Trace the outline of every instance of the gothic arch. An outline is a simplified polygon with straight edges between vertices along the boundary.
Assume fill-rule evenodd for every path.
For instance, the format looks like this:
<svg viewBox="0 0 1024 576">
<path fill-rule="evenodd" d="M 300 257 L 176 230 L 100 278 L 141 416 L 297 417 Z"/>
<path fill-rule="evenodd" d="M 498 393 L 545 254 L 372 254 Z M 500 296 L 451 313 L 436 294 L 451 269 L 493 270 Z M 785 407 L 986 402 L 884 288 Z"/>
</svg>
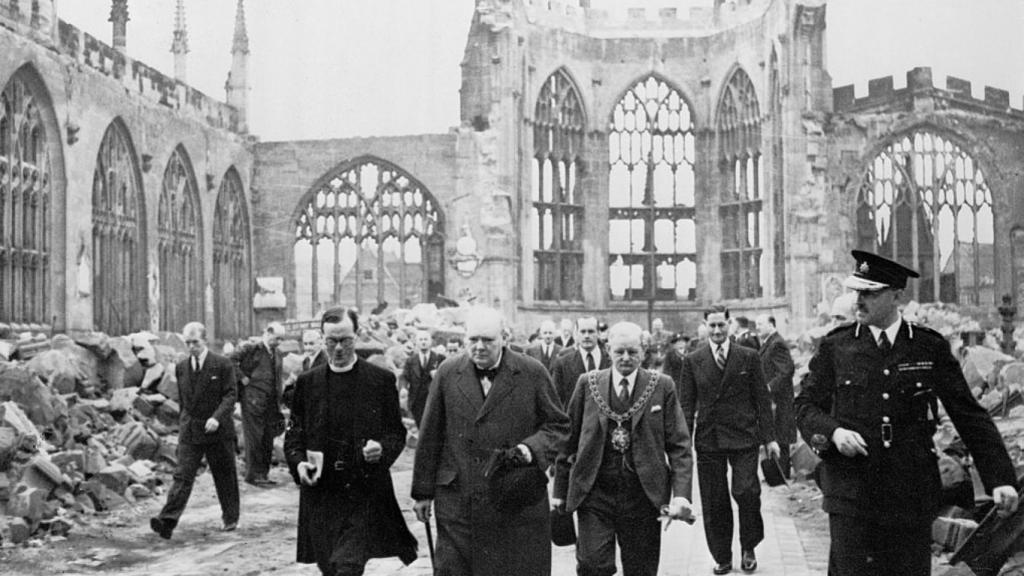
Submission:
<svg viewBox="0 0 1024 576">
<path fill-rule="evenodd" d="M 160 311 L 159 321 L 160 329 L 168 331 L 178 331 L 188 322 L 202 320 L 204 308 L 202 257 L 202 220 L 198 185 L 189 155 L 183 145 L 179 144 L 171 153 L 165 168 L 158 207 L 158 240 Z"/>
<path fill-rule="evenodd" d="M 715 114 L 717 148 L 719 217 L 722 234 L 721 263 L 722 297 L 726 299 L 763 297 L 769 271 L 763 263 L 766 256 L 764 198 L 765 190 L 760 107 L 753 81 L 741 66 L 733 68 L 722 89 Z"/>
<path fill-rule="evenodd" d="M 57 322 L 55 328 L 64 328 L 66 217 L 66 189 L 62 142 L 50 93 L 38 72 L 31 64 L 24 64 L 0 87 L 0 322 L 45 325 Z"/>
<path fill-rule="evenodd" d="M 367 155 L 344 162 L 323 176 L 301 200 L 292 218 L 295 228 L 294 256 L 298 317 L 315 317 L 325 306 L 341 304 L 362 308 L 385 302 L 399 306 L 431 301 L 444 292 L 444 217 L 438 202 L 425 186 L 402 168 L 378 157 Z"/>
<path fill-rule="evenodd" d="M 221 340 L 245 338 L 252 333 L 252 320 L 251 241 L 249 219 L 244 188 L 237 170 L 232 165 L 222 178 L 215 205 L 213 225 L 213 294 L 215 334 Z"/>
<path fill-rule="evenodd" d="M 534 275 L 534 299 L 545 301 L 581 301 L 583 297 L 583 269 L 584 191 L 581 184 L 585 154 L 585 137 L 587 120 L 580 91 L 565 68 L 561 66 L 545 80 L 537 96 L 533 118 L 533 157 L 531 163 L 531 203 L 529 208 L 527 229 L 532 240 Z"/>
<path fill-rule="evenodd" d="M 146 219 L 145 197 L 137 157 L 131 136 L 121 118 L 115 118 L 106 129 L 98 152 L 92 191 L 93 243 L 93 306 L 94 328 L 114 336 L 149 328 L 148 313 Z"/>
<path fill-rule="evenodd" d="M 863 169 L 856 198 L 857 247 L 881 253 L 909 265 L 921 272 L 921 280 L 908 287 L 912 298 L 925 302 L 935 301 L 968 305 L 994 306 L 996 302 L 995 240 L 1001 233 L 987 165 L 976 158 L 973 150 L 965 145 L 963 139 L 927 124 L 919 124 L 881 144 Z"/>
<path fill-rule="evenodd" d="M 696 204 L 696 132 L 693 108 L 680 90 L 656 74 L 650 74 L 632 84 L 617 101 L 610 115 L 608 131 L 609 167 L 609 286 L 611 300 L 695 300 L 697 295 Z"/>
</svg>

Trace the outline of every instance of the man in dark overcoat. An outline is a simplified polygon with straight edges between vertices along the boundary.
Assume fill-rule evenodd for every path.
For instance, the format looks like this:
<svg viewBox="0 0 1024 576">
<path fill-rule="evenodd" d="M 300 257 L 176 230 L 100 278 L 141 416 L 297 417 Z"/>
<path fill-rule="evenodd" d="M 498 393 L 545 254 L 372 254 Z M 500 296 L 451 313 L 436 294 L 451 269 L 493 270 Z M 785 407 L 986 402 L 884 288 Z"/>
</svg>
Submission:
<svg viewBox="0 0 1024 576">
<path fill-rule="evenodd" d="M 170 538 L 188 502 L 199 468 L 205 456 L 214 480 L 215 489 L 222 512 L 222 531 L 236 530 L 240 509 L 235 457 L 236 438 L 233 419 L 236 390 L 234 367 L 231 361 L 207 350 L 205 325 L 194 321 L 184 327 L 182 334 L 190 355 L 175 366 L 180 398 L 179 431 L 177 455 L 178 461 L 165 505 L 156 517 L 151 518 L 150 527 L 165 539 Z"/>
<path fill-rule="evenodd" d="M 406 432 L 401 420 L 395 374 L 357 358 L 354 346 L 359 321 L 354 313 L 339 307 L 324 311 L 321 322 L 329 362 L 302 373 L 296 382 L 293 406 L 285 439 L 285 455 L 295 482 L 300 485 L 297 549 L 297 562 L 316 563 L 325 576 L 360 576 L 370 558 L 397 556 L 407 565 L 415 560 L 417 544 L 407 527 L 397 502 L 389 469 L 404 449 Z"/>
<path fill-rule="evenodd" d="M 780 445 L 780 453 L 778 464 L 786 478 L 790 478 L 790 448 L 797 440 L 794 409 L 793 410 L 794 396 L 793 380 L 795 367 L 789 347 L 777 330 L 775 317 L 761 314 L 756 320 L 756 325 L 761 342 L 759 353 L 772 403 L 775 436 Z"/>
<path fill-rule="evenodd" d="M 273 447 L 273 438 L 282 431 L 283 417 L 280 410 L 280 392 L 282 360 L 277 348 L 286 331 L 282 325 L 276 322 L 268 325 L 260 342 L 243 344 L 231 355 L 238 373 L 246 467 L 245 481 L 256 486 L 265 486 L 277 484 L 267 476 L 270 469 Z"/>
<path fill-rule="evenodd" d="M 690 518 L 691 512 L 690 498 L 693 465 L 689 436 L 676 394 L 675 384 L 667 375 L 640 369 L 642 329 L 636 324 L 624 322 L 612 326 L 609 335 L 609 353 L 612 359 L 612 368 L 585 373 L 579 379 L 568 407 L 571 423 L 569 440 L 558 460 L 552 505 L 577 514 L 579 530 L 576 552 L 578 576 L 611 576 L 616 573 L 615 550 L 618 541 L 624 576 L 657 576 L 661 545 L 659 517 L 664 506 L 670 518 Z"/>
<path fill-rule="evenodd" d="M 1018 505 L 1017 478 L 1002 439 L 986 410 L 974 399 L 947 341 L 936 331 L 904 320 L 899 309 L 908 278 L 919 276 L 915 271 L 873 253 L 854 250 L 855 271 L 843 284 L 857 293 L 856 323 L 840 326 L 821 340 L 795 403 L 799 431 L 822 458 L 820 477 L 824 511 L 829 514 L 830 537 L 829 574 L 833 576 L 931 575 L 931 526 L 940 505 L 941 484 L 933 438 L 939 400 L 965 443 L 984 484 L 1002 513 L 1013 513 Z"/>
<path fill-rule="evenodd" d="M 406 384 L 408 392 L 408 406 L 416 425 L 420 426 L 430 386 L 434 373 L 445 357 L 432 350 L 433 344 L 433 337 L 428 329 L 420 329 L 415 336 L 415 350 L 410 353 L 405 362 L 402 373 L 402 379 Z"/>
<path fill-rule="evenodd" d="M 733 513 L 729 494 L 737 502 L 741 551 L 741 569 L 749 573 L 757 568 L 755 548 L 764 538 L 758 470 L 759 446 L 764 445 L 771 456 L 778 458 L 780 448 L 774 438 L 770 398 L 757 351 L 731 342 L 727 332 L 729 313 L 725 306 L 714 306 L 704 313 L 709 338 L 695 351 L 684 358 L 679 387 L 679 397 L 688 429 L 692 431 L 697 458 L 698 475 L 706 540 L 716 564 L 713 570 L 714 574 L 726 574 L 732 570 Z M 731 491 L 727 474 L 731 467 Z"/>
<path fill-rule="evenodd" d="M 482 308 L 470 311 L 466 325 L 467 352 L 441 365 L 430 390 L 416 451 L 412 490 L 417 518 L 427 523 L 433 507 L 437 517 L 436 573 L 451 576 L 548 576 L 552 568 L 548 496 L 542 488 L 537 502 L 515 510 L 498 510 L 489 490 L 483 467 L 495 450 L 514 449 L 526 466 L 538 467 L 541 475 L 553 463 L 568 434 L 568 416 L 562 411 L 547 372 L 539 362 L 505 347 L 502 335 L 503 318 L 496 309 Z"/>
<path fill-rule="evenodd" d="M 529 356 L 537 360 L 550 372 L 552 363 L 564 348 L 561 345 L 555 342 L 556 331 L 556 327 L 553 321 L 547 320 L 541 323 L 538 339 L 525 349 L 525 353 Z"/>
<path fill-rule="evenodd" d="M 575 329 L 576 347 L 563 349 L 562 353 L 552 363 L 550 371 L 561 405 L 566 408 L 580 376 L 588 371 L 605 369 L 611 367 L 611 362 L 607 352 L 598 345 L 597 319 L 593 317 L 582 317 L 576 320 Z"/>
</svg>

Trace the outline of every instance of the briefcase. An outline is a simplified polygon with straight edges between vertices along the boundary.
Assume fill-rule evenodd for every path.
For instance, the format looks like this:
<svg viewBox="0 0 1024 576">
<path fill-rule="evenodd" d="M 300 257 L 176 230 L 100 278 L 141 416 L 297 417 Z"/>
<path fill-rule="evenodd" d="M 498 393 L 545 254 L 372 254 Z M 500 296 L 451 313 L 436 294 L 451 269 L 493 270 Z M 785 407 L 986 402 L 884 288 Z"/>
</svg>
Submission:
<svg viewBox="0 0 1024 576">
<path fill-rule="evenodd" d="M 781 486 L 787 483 L 784 473 L 777 459 L 773 457 L 768 457 L 761 460 L 760 465 L 765 482 L 771 487 Z"/>
<path fill-rule="evenodd" d="M 550 513 L 551 535 L 552 543 L 557 546 L 569 546 L 575 544 L 577 539 L 573 515 L 571 512 L 554 509 Z"/>
</svg>

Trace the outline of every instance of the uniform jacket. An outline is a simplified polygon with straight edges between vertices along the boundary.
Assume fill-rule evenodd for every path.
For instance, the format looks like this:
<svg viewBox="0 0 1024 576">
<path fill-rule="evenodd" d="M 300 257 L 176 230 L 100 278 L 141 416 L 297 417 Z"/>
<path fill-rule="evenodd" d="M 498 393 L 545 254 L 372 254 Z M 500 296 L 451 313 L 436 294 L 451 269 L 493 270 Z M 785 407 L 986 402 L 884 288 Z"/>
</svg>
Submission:
<svg viewBox="0 0 1024 576">
<path fill-rule="evenodd" d="M 197 373 L 193 371 L 190 356 L 179 362 L 175 368 L 180 398 L 180 423 L 179 442 L 190 444 L 211 443 L 222 439 L 236 437 L 233 417 L 236 394 L 234 366 L 231 361 L 224 357 L 208 351 L 201 370 Z M 212 435 L 205 432 L 206 421 L 213 416 L 220 424 L 217 430 Z"/>
<path fill-rule="evenodd" d="M 651 504 L 658 508 L 669 503 L 671 496 L 691 497 L 693 459 L 689 435 L 671 378 L 665 375 L 640 369 L 634 385 L 633 399 L 638 399 L 652 379 L 656 387 L 646 406 L 633 415 L 630 422 L 623 424 L 629 427 L 633 462 L 638 477 Z M 558 462 L 553 495 L 566 501 L 567 510 L 573 511 L 585 500 L 594 484 L 600 469 L 609 427 L 615 428 L 616 423 L 601 412 L 590 390 L 588 374 L 579 377 L 568 407 L 571 425 L 569 438 Z M 596 380 L 600 394 L 609 402 L 612 396 L 611 369 L 597 371 Z"/>
<path fill-rule="evenodd" d="M 903 321 L 889 353 L 882 352 L 868 327 L 856 323 L 835 329 L 824 338 L 809 365 L 810 371 L 795 402 L 798 428 L 823 459 L 820 484 L 824 496 L 823 509 L 827 512 L 897 521 L 932 517 L 938 509 L 941 486 L 936 451 L 932 438 L 935 428 L 930 416 L 933 399 L 939 399 L 974 458 L 974 462 L 988 491 L 999 485 L 1016 485 L 1016 476 L 1001 437 L 988 414 L 974 399 L 947 342 L 938 332 Z M 843 457 L 831 441 L 833 431 L 840 426 L 860 433 L 867 443 L 868 456 Z"/>
<path fill-rule="evenodd" d="M 706 340 L 698 349 L 684 358 L 678 392 L 688 430 L 692 430 L 695 448 L 698 452 L 750 449 L 774 440 L 771 403 L 757 351 L 732 343 L 722 372 L 718 367 L 709 344 Z"/>
<path fill-rule="evenodd" d="M 580 376 L 586 372 L 585 362 L 578 348 L 565 349 L 553 362 L 550 369 L 553 382 L 562 407 L 567 407 Z M 597 364 L 596 369 L 601 370 L 611 367 L 610 355 L 603 348 L 600 352 L 600 360 Z"/>
<path fill-rule="evenodd" d="M 402 376 L 408 387 L 408 406 L 418 426 L 421 422 L 423 411 L 425 407 L 430 385 L 432 379 L 431 372 L 437 369 L 445 357 L 433 351 L 429 351 L 427 365 L 423 365 L 421 360 L 419 350 L 409 354 L 403 367 Z"/>
<path fill-rule="evenodd" d="M 550 372 L 552 363 L 559 355 L 563 349 L 561 345 L 552 341 L 551 348 L 551 353 L 547 355 L 544 354 L 544 348 L 542 343 L 534 343 L 525 350 L 525 354 L 537 360 Z"/>
<path fill-rule="evenodd" d="M 796 442 L 796 434 L 795 417 L 793 409 L 794 394 L 793 381 L 795 366 L 788 345 L 778 332 L 773 332 L 761 345 L 759 353 L 768 387 L 774 407 L 774 420 L 776 439 L 782 444 L 792 444 Z"/>
<path fill-rule="evenodd" d="M 434 499 L 438 523 L 452 517 L 471 523 L 474 542 L 465 542 L 465 549 L 471 550 L 472 574 L 515 575 L 550 574 L 550 537 L 548 498 L 513 514 L 496 511 L 491 503 L 482 469 L 492 451 L 524 444 L 531 450 L 534 465 L 546 470 L 562 448 L 568 434 L 569 420 L 560 407 L 548 374 L 539 362 L 505 348 L 493 383 L 485 400 L 469 354 L 462 354 L 442 363 L 431 387 L 420 430 L 413 473 L 412 496 L 415 500 Z"/>
</svg>

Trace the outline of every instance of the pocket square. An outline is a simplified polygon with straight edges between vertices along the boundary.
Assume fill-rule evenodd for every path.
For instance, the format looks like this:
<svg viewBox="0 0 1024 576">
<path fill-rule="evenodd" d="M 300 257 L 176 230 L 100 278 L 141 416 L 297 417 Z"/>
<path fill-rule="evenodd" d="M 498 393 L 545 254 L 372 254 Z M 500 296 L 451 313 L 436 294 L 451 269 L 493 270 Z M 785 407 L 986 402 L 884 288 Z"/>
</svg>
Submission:
<svg viewBox="0 0 1024 576">
<path fill-rule="evenodd" d="M 652 405 L 650 412 L 653 413 L 658 412 L 662 410 L 662 406 L 660 405 Z"/>
</svg>

